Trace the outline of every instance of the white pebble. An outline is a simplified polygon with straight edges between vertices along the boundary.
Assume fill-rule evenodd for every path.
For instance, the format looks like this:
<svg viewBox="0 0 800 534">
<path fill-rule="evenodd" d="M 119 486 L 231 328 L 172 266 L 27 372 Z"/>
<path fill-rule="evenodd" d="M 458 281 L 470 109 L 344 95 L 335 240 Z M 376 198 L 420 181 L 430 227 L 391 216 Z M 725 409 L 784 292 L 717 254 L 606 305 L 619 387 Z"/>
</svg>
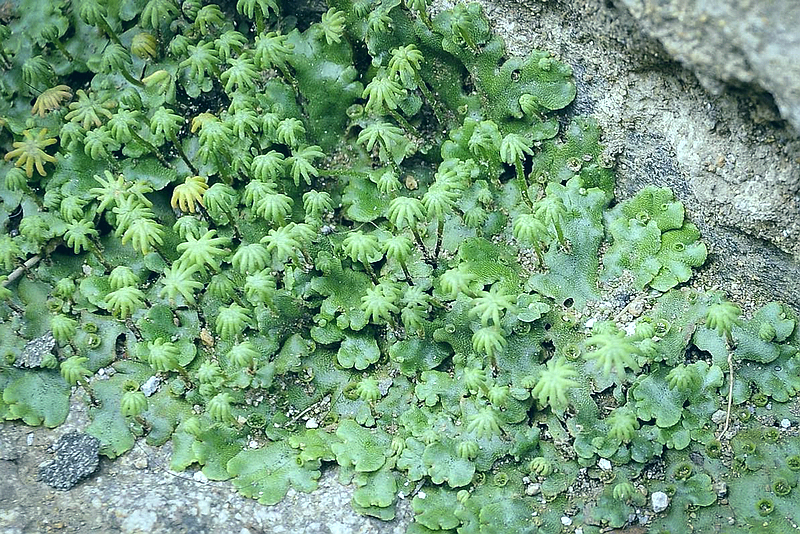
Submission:
<svg viewBox="0 0 800 534">
<path fill-rule="evenodd" d="M 780 421 L 780 426 L 785 429 L 787 429 L 791 427 L 791 421 L 788 419 L 785 418 Z"/>
<path fill-rule="evenodd" d="M 561 519 L 561 521 L 562 525 L 567 526 L 571 525 L 572 524 L 572 520 L 570 517 L 566 516 L 562 516 Z"/>
<path fill-rule="evenodd" d="M 530 485 L 526 487 L 526 494 L 529 496 L 533 496 L 539 494 L 541 491 L 541 484 L 536 483 Z"/>
<path fill-rule="evenodd" d="M 201 483 L 205 483 L 208 482 L 208 478 L 201 472 L 203 471 L 199 471 L 195 472 L 192 478 L 196 481 Z"/>
<path fill-rule="evenodd" d="M 306 422 L 305 427 L 308 429 L 314 429 L 318 428 L 319 424 L 315 418 L 309 418 Z"/>
<path fill-rule="evenodd" d="M 160 384 L 160 380 L 154 375 L 149 378 L 140 388 L 146 397 L 149 397 L 155 393 L 158 389 Z"/>
<path fill-rule="evenodd" d="M 608 471 L 612 469 L 612 465 L 610 461 L 609 460 L 605 458 L 601 458 L 598 462 L 598 466 L 601 470 L 606 471 Z"/>
<path fill-rule="evenodd" d="M 626 334 L 626 336 L 630 336 L 634 335 L 636 327 L 636 323 L 632 322 L 625 325 L 624 324 L 623 330 Z"/>
<path fill-rule="evenodd" d="M 654 492 L 651 496 L 651 501 L 653 510 L 655 513 L 659 513 L 667 509 L 669 502 L 669 498 L 666 493 L 660 491 L 658 492 Z"/>
</svg>

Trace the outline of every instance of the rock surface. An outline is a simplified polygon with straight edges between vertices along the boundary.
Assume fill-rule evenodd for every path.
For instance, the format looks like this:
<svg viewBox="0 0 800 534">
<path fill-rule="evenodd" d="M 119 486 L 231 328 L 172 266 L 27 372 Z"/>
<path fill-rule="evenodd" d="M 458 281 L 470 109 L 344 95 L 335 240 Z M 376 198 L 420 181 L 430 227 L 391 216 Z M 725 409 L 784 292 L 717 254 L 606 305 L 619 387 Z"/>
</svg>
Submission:
<svg viewBox="0 0 800 534">
<path fill-rule="evenodd" d="M 696 73 L 703 86 L 718 95 L 733 86 L 757 91 L 762 90 L 772 95 L 782 116 L 800 133 L 800 64 L 797 60 L 800 55 L 800 3 L 790 0 L 672 0 L 667 2 L 655 0 L 620 0 L 647 33 L 661 42 L 671 56 Z"/>
<path fill-rule="evenodd" d="M 56 489 L 67 490 L 71 488 L 81 480 L 95 472 L 99 465 L 99 454 L 100 442 L 97 438 L 81 432 L 73 431 L 61 436 L 52 448 L 55 453 L 55 459 L 41 466 L 39 470 L 39 479 L 43 482 Z"/>
</svg>

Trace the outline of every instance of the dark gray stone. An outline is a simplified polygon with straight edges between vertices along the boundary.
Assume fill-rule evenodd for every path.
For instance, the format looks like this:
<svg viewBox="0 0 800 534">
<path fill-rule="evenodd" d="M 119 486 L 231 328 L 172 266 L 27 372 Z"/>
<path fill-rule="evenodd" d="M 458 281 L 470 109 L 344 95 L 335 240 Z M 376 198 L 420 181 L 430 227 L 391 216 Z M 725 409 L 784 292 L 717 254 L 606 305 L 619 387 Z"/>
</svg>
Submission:
<svg viewBox="0 0 800 534">
<path fill-rule="evenodd" d="M 96 438 L 87 434 L 74 431 L 62 436 L 52 448 L 56 455 L 55 459 L 41 467 L 39 473 L 40 480 L 57 489 L 67 490 L 73 487 L 77 482 L 93 473 L 99 465 L 99 453 L 100 441 Z"/>
</svg>

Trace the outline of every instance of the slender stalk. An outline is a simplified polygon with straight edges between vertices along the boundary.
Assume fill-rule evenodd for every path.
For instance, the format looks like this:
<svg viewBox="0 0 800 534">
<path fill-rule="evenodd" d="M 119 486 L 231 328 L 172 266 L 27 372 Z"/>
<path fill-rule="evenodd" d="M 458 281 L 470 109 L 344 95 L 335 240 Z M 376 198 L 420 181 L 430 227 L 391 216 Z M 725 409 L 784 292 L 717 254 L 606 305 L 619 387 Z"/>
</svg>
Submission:
<svg viewBox="0 0 800 534">
<path fill-rule="evenodd" d="M 438 258 L 440 251 L 443 237 L 444 225 L 444 217 L 442 214 L 438 219 L 437 238 L 434 251 L 434 258 Z"/>
<path fill-rule="evenodd" d="M 420 236 L 416 227 L 410 226 L 411 231 L 418 245 L 421 249 L 425 257 L 429 259 L 429 255 L 423 241 Z"/>
<path fill-rule="evenodd" d="M 129 330 L 131 330 L 138 342 L 141 342 L 143 339 L 141 332 L 136 324 L 129 318 L 125 319 L 125 323 Z"/>
<path fill-rule="evenodd" d="M 113 30 L 110 25 L 104 17 L 100 16 L 98 23 L 98 25 L 103 32 L 113 41 L 118 45 L 122 45 L 121 41 Z"/>
<path fill-rule="evenodd" d="M 104 267 L 107 270 L 112 271 L 113 267 L 103 256 L 99 245 L 93 238 L 90 242 L 90 247 L 91 251 Z"/>
<path fill-rule="evenodd" d="M 6 52 L 5 49 L 0 46 L 0 59 L 1 57 L 4 63 L 4 67 L 9 70 L 13 64 Z"/>
<path fill-rule="evenodd" d="M 136 132 L 131 130 L 131 135 L 134 140 L 138 143 L 143 145 L 148 148 L 163 165 L 169 169 L 173 169 L 173 167 L 164 157 L 154 145 L 140 136 Z"/>
<path fill-rule="evenodd" d="M 261 34 L 264 32 L 265 28 L 264 18 L 263 14 L 260 9 L 257 9 L 255 14 L 256 16 L 256 26 L 257 34 Z"/>
<path fill-rule="evenodd" d="M 296 79 L 286 67 L 285 65 L 278 65 L 278 68 L 281 72 L 285 79 L 289 81 L 293 88 L 298 89 L 298 84 Z"/>
<path fill-rule="evenodd" d="M 192 380 L 190 376 L 186 370 L 182 367 L 178 366 L 175 370 L 179 373 L 186 383 L 187 389 L 189 389 L 193 384 Z"/>
<path fill-rule="evenodd" d="M 533 247 L 535 252 L 537 256 L 540 266 L 544 267 L 545 265 L 544 257 L 538 242 L 534 240 Z"/>
<path fill-rule="evenodd" d="M 525 177 L 523 168 L 522 163 L 518 158 L 515 162 L 516 178 L 521 195 L 523 199 L 529 208 L 529 209 L 533 210 L 533 204 L 528 193 L 529 185 Z"/>
<path fill-rule="evenodd" d="M 181 158 L 187 165 L 194 175 L 198 174 L 198 169 L 194 166 L 185 153 L 180 143 L 175 134 L 170 133 L 169 139 L 172 143 Z"/>
<path fill-rule="evenodd" d="M 91 387 L 87 381 L 83 378 L 78 378 L 77 382 L 84 390 L 88 395 L 90 399 L 92 405 L 98 407 L 102 405 L 95 396 L 93 391 Z"/>
<path fill-rule="evenodd" d="M 59 39 L 54 39 L 52 42 L 56 47 L 69 61 L 73 61 L 74 59 L 72 55 L 69 52 L 64 46 Z"/>
<path fill-rule="evenodd" d="M 566 246 L 566 242 L 564 238 L 563 231 L 560 222 L 556 221 L 553 221 L 553 225 L 557 235 L 557 238 L 559 242 L 562 246 Z"/>
<path fill-rule="evenodd" d="M 732 357 L 732 351 L 728 351 L 727 359 L 729 370 L 729 381 L 728 396 L 725 422 L 724 426 L 719 436 L 721 439 L 725 434 L 729 427 L 732 409 L 734 375 L 734 371 Z"/>
<path fill-rule="evenodd" d="M 145 87 L 145 84 L 139 80 L 134 77 L 124 69 L 120 69 L 120 74 L 129 82 L 134 85 L 141 87 Z"/>
<path fill-rule="evenodd" d="M 432 24 L 430 18 L 427 13 L 425 9 L 416 10 L 412 10 L 408 4 L 408 2 L 404 1 L 405 8 L 411 11 L 415 11 L 424 24 L 430 29 L 433 30 Z"/>
<path fill-rule="evenodd" d="M 345 169 L 325 169 L 320 171 L 320 176 L 339 177 L 348 177 L 355 176 L 366 179 L 369 179 L 369 174 L 367 173 Z"/>
<path fill-rule="evenodd" d="M 374 283 L 377 285 L 379 284 L 379 281 L 377 276 L 372 267 L 367 261 L 361 263 L 364 265 L 366 271 Z"/>
<path fill-rule="evenodd" d="M 431 107 L 437 121 L 443 128 L 446 123 L 442 114 L 441 105 L 431 92 L 426 83 L 418 73 L 415 73 L 416 82 L 426 101 Z"/>
<path fill-rule="evenodd" d="M 388 110 L 389 114 L 409 133 L 414 133 L 414 134 L 418 133 L 416 128 L 408 122 L 408 120 L 395 110 Z"/>
<path fill-rule="evenodd" d="M 408 270 L 407 263 L 403 260 L 399 260 L 400 265 L 403 272 L 409 285 L 414 285 L 412 278 Z"/>
</svg>

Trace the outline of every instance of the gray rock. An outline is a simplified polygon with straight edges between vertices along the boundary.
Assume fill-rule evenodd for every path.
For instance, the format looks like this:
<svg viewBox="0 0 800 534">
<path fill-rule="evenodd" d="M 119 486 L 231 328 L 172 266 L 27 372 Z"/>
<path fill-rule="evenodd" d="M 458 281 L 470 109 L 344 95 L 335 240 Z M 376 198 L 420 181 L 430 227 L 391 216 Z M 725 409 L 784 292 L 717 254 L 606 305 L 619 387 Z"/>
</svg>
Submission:
<svg viewBox="0 0 800 534">
<path fill-rule="evenodd" d="M 17 460 L 21 456 L 21 452 L 20 448 L 13 444 L 9 438 L 0 437 L 0 460 L 4 460 L 9 461 Z"/>
<path fill-rule="evenodd" d="M 56 340 L 51 332 L 48 332 L 43 335 L 26 343 L 23 349 L 13 364 L 19 368 L 35 368 L 44 367 L 51 368 L 56 367 L 58 363 L 53 352 L 56 345 Z"/>
<path fill-rule="evenodd" d="M 721 94 L 730 84 L 737 87 L 756 86 L 772 94 L 782 115 L 800 133 L 800 64 L 797 60 L 800 55 L 800 4 L 794 0 L 621 0 L 649 35 L 658 39 L 672 56 L 695 72 L 701 83 L 714 93 Z"/>
<path fill-rule="evenodd" d="M 39 475 L 40 480 L 57 489 L 67 490 L 73 487 L 77 482 L 93 473 L 99 465 L 99 454 L 100 441 L 96 438 L 84 433 L 73 431 L 62 436 L 52 448 L 55 452 L 56 458 L 40 468 Z"/>
<path fill-rule="evenodd" d="M 654 513 L 659 513 L 667 509 L 669 505 L 669 498 L 666 493 L 658 491 L 660 492 L 654 492 L 651 496 L 651 502 Z"/>
</svg>

